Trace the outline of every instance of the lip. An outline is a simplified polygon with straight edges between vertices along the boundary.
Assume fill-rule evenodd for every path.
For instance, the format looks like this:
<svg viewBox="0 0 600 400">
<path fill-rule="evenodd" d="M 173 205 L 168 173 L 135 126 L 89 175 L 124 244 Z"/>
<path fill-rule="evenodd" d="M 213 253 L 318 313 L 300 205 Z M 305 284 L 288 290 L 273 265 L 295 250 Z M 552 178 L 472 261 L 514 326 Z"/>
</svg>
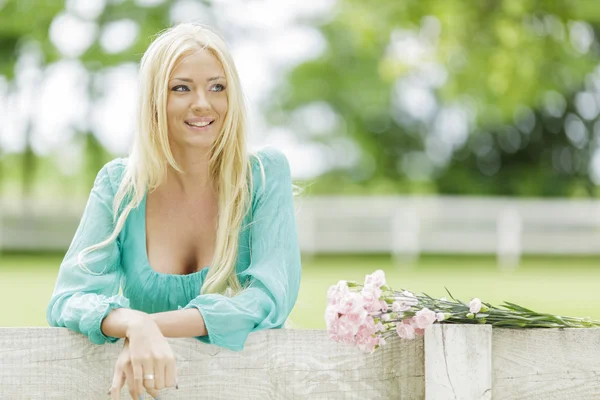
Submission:
<svg viewBox="0 0 600 400">
<path fill-rule="evenodd" d="M 186 123 L 197 123 L 208 122 L 212 122 L 216 119 L 212 117 L 194 117 L 185 120 Z"/>
<path fill-rule="evenodd" d="M 211 128 L 213 121 L 214 123 L 214 118 L 213 120 L 203 121 L 192 121 L 195 122 L 211 122 L 207 125 L 202 127 L 194 126 L 190 125 L 187 120 L 186 122 L 185 120 L 185 125 L 190 129 L 198 131 L 207 130 Z"/>
</svg>

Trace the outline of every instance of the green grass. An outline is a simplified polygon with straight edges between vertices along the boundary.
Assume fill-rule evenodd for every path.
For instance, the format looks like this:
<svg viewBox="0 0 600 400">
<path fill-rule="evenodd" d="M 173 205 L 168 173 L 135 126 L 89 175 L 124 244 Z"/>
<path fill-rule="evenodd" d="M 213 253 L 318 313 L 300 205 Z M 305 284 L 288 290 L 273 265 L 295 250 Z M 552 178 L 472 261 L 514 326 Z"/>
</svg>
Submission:
<svg viewBox="0 0 600 400">
<path fill-rule="evenodd" d="M 600 320 L 600 292 L 597 288 L 600 277 L 600 258 L 546 257 L 525 258 L 521 266 L 513 272 L 499 270 L 493 257 L 426 256 L 412 267 L 397 267 L 387 256 L 323 256 L 311 260 L 306 257 L 303 263 L 303 274 L 300 295 L 291 318 L 294 327 L 324 329 L 324 315 L 326 290 L 340 279 L 363 281 L 365 275 L 379 268 L 386 272 L 388 284 L 395 289 L 406 289 L 439 297 L 446 295 L 444 287 L 448 288 L 455 297 L 468 301 L 473 297 L 479 297 L 484 301 L 498 304 L 505 300 L 517 303 L 537 311 L 574 316 L 588 316 Z M 45 309 L 52 292 L 61 257 L 61 255 L 0 255 L 0 303 L 2 307 L 0 314 L 0 326 L 46 326 Z"/>
</svg>

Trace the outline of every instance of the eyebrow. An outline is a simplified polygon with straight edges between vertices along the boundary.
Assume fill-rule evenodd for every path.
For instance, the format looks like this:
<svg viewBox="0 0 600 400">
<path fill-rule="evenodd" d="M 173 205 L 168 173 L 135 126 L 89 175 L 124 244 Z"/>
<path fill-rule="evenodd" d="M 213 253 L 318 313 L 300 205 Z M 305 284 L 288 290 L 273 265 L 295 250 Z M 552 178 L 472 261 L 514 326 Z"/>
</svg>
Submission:
<svg viewBox="0 0 600 400">
<path fill-rule="evenodd" d="M 174 78 L 171 80 L 179 80 L 181 81 L 193 83 L 193 80 L 189 78 L 177 77 L 179 78 Z M 226 80 L 226 78 L 222 76 L 215 76 L 217 77 L 212 77 L 207 79 L 207 82 L 213 81 L 217 80 L 222 79 Z"/>
</svg>

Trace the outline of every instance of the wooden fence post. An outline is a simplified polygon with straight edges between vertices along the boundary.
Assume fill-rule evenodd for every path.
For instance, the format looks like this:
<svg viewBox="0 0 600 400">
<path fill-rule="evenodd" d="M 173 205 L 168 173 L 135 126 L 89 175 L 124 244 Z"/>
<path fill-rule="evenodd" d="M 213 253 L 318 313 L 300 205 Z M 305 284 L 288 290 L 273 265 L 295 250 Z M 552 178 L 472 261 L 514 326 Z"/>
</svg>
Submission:
<svg viewBox="0 0 600 400">
<path fill-rule="evenodd" d="M 463 325 L 437 324 L 426 330 L 424 339 L 425 365 L 425 400 L 464 399 L 492 399 L 492 327 L 488 325 Z"/>
</svg>

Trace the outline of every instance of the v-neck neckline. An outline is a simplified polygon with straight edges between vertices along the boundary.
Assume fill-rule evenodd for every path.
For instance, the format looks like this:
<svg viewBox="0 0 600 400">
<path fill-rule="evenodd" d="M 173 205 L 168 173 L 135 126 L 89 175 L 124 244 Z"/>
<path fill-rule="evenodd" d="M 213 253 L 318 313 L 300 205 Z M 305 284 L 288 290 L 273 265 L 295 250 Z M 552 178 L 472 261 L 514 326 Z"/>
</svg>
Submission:
<svg viewBox="0 0 600 400">
<path fill-rule="evenodd" d="M 140 224 L 142 229 L 141 235 L 143 243 L 142 244 L 145 265 L 151 272 L 157 275 L 163 276 L 186 277 L 190 277 L 201 274 L 202 272 L 210 267 L 210 265 L 206 266 L 199 270 L 188 274 L 163 273 L 155 270 L 151 265 L 148 254 L 147 241 L 147 226 L 146 219 L 147 209 L 146 205 L 148 192 L 146 192 L 143 197 L 140 208 L 141 217 L 142 223 Z"/>
</svg>

